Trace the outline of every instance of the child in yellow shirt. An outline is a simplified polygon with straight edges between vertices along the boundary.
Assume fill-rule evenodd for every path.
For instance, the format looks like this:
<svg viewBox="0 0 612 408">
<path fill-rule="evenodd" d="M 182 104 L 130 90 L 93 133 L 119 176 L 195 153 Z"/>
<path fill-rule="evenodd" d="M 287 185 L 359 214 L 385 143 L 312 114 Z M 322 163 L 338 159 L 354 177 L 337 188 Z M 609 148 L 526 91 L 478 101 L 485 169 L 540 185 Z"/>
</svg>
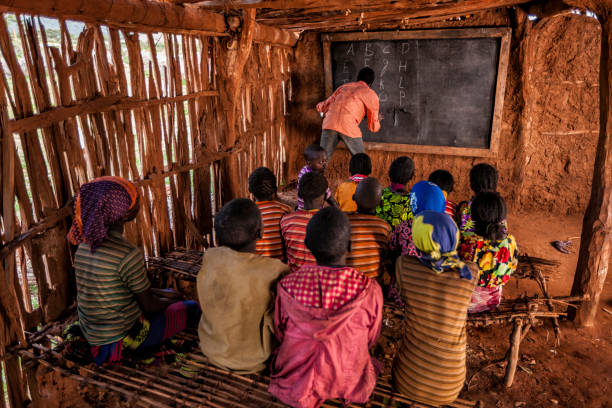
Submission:
<svg viewBox="0 0 612 408">
<path fill-rule="evenodd" d="M 367 154 L 363 153 L 358 153 L 353 155 L 349 163 L 349 170 L 351 174 L 350 178 L 339 185 L 335 193 L 335 198 L 338 203 L 340 209 L 345 212 L 353 212 L 357 211 L 357 204 L 353 199 L 358 183 L 370 175 L 372 167 L 371 160 Z"/>
</svg>

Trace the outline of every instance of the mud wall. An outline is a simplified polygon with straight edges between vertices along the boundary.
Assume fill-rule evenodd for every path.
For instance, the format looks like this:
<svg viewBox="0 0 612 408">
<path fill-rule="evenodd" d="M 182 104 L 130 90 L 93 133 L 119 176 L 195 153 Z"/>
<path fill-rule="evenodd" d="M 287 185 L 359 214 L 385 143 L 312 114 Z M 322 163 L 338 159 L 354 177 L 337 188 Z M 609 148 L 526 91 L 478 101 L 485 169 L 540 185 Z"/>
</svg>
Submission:
<svg viewBox="0 0 612 408">
<path fill-rule="evenodd" d="M 595 19 L 570 14 L 546 19 L 533 26 L 525 45 L 525 75 L 524 92 L 526 105 L 523 113 L 524 159 L 524 172 L 520 202 L 522 208 L 535 209 L 568 214 L 584 211 L 588 202 L 599 129 L 599 67 L 601 27 Z"/>
<path fill-rule="evenodd" d="M 513 33 L 503 112 L 499 155 L 488 159 L 454 156 L 408 153 L 415 161 L 415 181 L 426 178 L 433 170 L 441 168 L 449 170 L 455 176 L 455 191 L 450 198 L 459 201 L 470 197 L 468 170 L 475 164 L 486 160 L 500 170 L 500 191 L 508 201 L 513 211 L 527 209 L 545 210 L 557 213 L 574 213 L 584 211 L 589 195 L 598 125 L 598 104 L 597 83 L 599 59 L 599 22 L 585 16 L 571 15 L 554 17 L 532 22 L 519 10 L 508 12 L 489 12 L 461 21 L 451 21 L 413 28 L 478 27 L 511 26 Z M 288 178 L 295 178 L 303 163 L 302 152 L 307 145 L 319 142 L 321 119 L 314 108 L 317 102 L 325 99 L 322 50 L 319 33 L 305 33 L 297 46 L 292 68 L 294 92 L 289 121 Z M 348 176 L 349 153 L 344 149 L 337 149 L 330 162 L 327 175 L 333 188 Z M 388 184 L 387 168 L 395 158 L 406 153 L 381 151 L 368 151 L 373 163 L 373 176 Z"/>
</svg>

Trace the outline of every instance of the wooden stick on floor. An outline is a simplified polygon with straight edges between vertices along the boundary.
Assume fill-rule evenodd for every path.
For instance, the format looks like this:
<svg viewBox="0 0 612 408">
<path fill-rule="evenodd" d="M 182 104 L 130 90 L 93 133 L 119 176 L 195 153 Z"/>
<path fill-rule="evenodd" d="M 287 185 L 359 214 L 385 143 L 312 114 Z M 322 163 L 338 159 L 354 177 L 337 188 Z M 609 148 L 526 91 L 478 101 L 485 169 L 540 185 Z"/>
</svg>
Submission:
<svg viewBox="0 0 612 408">
<path fill-rule="evenodd" d="M 516 371 L 518 361 L 521 337 L 522 327 L 523 323 L 521 319 L 517 319 L 513 330 L 510 336 L 510 348 L 508 354 L 508 362 L 504 379 L 504 384 L 508 389 L 512 385 Z"/>
</svg>

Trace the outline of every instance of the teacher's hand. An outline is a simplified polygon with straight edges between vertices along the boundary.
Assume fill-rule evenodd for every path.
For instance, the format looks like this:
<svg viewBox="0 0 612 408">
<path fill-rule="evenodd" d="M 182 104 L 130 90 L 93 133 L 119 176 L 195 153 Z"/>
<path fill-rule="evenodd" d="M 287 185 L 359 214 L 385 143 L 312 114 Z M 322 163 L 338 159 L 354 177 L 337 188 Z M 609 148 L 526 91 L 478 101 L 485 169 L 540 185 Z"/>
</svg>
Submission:
<svg viewBox="0 0 612 408">
<path fill-rule="evenodd" d="M 378 117 L 379 121 L 382 121 L 384 119 L 384 115 L 383 114 L 379 114 Z"/>
</svg>

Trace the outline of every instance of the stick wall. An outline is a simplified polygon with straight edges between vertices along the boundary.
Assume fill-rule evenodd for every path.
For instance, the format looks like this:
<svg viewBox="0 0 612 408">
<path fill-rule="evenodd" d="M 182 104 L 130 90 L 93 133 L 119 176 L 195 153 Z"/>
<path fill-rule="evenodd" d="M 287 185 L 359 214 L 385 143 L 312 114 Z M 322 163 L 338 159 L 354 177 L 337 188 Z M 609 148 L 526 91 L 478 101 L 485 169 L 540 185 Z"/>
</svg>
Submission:
<svg viewBox="0 0 612 408">
<path fill-rule="evenodd" d="M 141 210 L 135 223 L 126 224 L 126 237 L 149 255 L 159 255 L 176 246 L 199 248 L 208 246 L 212 239 L 212 217 L 221 204 L 220 187 L 230 179 L 241 180 L 241 196 L 248 196 L 246 181 L 251 171 L 261 165 L 270 167 L 281 182 L 285 176 L 285 118 L 291 90 L 289 65 L 292 49 L 256 42 L 248 57 L 236 108 L 237 138 L 231 146 L 225 145 L 222 124 L 225 112 L 219 105 L 220 70 L 232 38 L 158 32 L 139 33 L 106 26 L 62 21 L 6 13 L 0 21 L 0 106 L 2 171 L 0 270 L 3 280 L 0 284 L 0 356 L 4 355 L 6 346 L 25 339 L 24 330 L 57 318 L 72 301 L 74 295 L 71 268 L 71 250 L 65 238 L 71 221 L 71 200 L 81 184 L 103 175 L 121 176 L 136 182 L 141 196 Z M 10 405 L 19 406 L 25 395 L 26 381 L 16 381 L 10 394 Z M 231 157 L 237 160 L 238 166 L 229 172 L 221 172 L 220 160 Z M 19 365 L 6 362 L 6 371 L 19 370 Z"/>
</svg>

